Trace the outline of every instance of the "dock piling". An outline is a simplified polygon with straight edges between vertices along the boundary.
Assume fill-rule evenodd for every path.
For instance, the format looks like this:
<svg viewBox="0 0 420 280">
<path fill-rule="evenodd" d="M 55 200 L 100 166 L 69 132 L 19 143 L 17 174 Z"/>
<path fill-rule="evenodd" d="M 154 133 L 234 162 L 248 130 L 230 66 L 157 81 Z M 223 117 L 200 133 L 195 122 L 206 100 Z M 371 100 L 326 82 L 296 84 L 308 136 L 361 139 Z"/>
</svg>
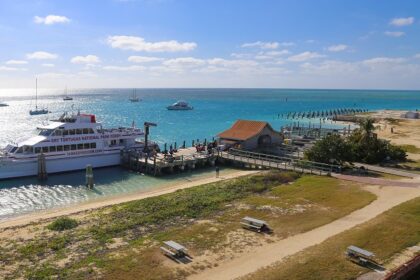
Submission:
<svg viewBox="0 0 420 280">
<path fill-rule="evenodd" d="M 94 185 L 93 170 L 92 165 L 88 164 L 86 167 L 86 187 L 90 189 L 91 189 L 95 186 Z"/>
</svg>

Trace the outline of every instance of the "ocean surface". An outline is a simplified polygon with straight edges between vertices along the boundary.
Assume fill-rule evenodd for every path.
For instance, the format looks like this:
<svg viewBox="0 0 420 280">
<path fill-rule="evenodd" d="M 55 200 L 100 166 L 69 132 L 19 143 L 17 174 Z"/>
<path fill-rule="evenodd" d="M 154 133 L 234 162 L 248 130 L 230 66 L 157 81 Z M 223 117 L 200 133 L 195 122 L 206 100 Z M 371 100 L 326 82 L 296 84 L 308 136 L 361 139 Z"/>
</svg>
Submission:
<svg viewBox="0 0 420 280">
<path fill-rule="evenodd" d="M 344 108 L 357 108 L 373 110 L 380 109 L 400 109 L 413 110 L 420 107 L 420 91 L 350 90 L 243 89 L 137 89 L 137 94 L 143 101 L 131 104 L 128 99 L 132 93 L 133 89 L 74 89 L 67 92 L 75 99 L 71 101 L 62 101 L 63 90 L 38 89 L 38 107 L 46 107 L 52 112 L 48 115 L 30 116 L 28 111 L 35 106 L 35 91 L 31 89 L 0 89 L 0 100 L 7 103 L 10 107 L 0 107 L 0 147 L 34 135 L 37 126 L 60 116 L 63 112 L 80 111 L 84 113 L 93 113 L 105 127 L 132 126 L 133 120 L 137 127 L 142 127 L 145 121 L 157 123 L 157 127 L 151 128 L 151 139 L 162 145 L 176 143 L 180 146 L 184 140 L 190 146 L 193 139 L 211 139 L 220 132 L 229 127 L 238 119 L 248 119 L 269 121 L 275 130 L 294 121 L 286 118 L 287 112 L 329 110 Z M 177 175 L 173 177 L 155 178 L 128 172 L 119 168 L 95 169 L 96 191 L 85 190 L 83 171 L 50 176 L 48 180 L 41 184 L 34 178 L 29 178 L 0 181 L 0 220 L 24 213 L 56 207 L 65 206 L 106 196 L 137 191 L 146 191 L 154 188 L 163 187 L 173 180 L 190 180 L 192 176 L 204 176 L 213 170 L 203 170 L 198 173 Z M 191 111 L 168 111 L 165 107 L 178 100 L 186 100 L 195 108 Z M 319 120 L 309 119 L 298 120 L 306 124 L 319 124 Z M 335 124 L 327 122 L 323 126 L 334 126 Z"/>
</svg>

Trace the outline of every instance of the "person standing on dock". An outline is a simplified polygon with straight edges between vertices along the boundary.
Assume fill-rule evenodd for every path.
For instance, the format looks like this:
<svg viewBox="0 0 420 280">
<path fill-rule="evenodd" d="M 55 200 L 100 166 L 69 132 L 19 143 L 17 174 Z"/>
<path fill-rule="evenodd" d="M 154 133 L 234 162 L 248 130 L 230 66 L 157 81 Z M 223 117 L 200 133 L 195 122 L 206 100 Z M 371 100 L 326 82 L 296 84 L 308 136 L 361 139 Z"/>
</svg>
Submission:
<svg viewBox="0 0 420 280">
<path fill-rule="evenodd" d="M 217 165 L 215 169 L 216 173 L 216 178 L 219 178 L 219 175 L 220 171 L 218 166 Z"/>
</svg>

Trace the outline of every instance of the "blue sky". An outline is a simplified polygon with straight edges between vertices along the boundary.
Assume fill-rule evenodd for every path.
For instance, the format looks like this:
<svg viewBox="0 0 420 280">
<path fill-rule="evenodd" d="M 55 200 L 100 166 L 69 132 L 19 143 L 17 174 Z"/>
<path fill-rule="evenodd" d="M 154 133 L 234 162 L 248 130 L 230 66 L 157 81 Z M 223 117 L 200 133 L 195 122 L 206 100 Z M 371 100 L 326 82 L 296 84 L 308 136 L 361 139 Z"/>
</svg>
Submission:
<svg viewBox="0 0 420 280">
<path fill-rule="evenodd" d="M 291 88 L 355 88 L 420 89 L 420 1 L 382 0 L 288 0 L 223 0 L 79 0 L 33 1 L 0 0 L 0 88 L 31 87 L 36 76 L 42 87 L 169 87 L 268 87 Z"/>
</svg>

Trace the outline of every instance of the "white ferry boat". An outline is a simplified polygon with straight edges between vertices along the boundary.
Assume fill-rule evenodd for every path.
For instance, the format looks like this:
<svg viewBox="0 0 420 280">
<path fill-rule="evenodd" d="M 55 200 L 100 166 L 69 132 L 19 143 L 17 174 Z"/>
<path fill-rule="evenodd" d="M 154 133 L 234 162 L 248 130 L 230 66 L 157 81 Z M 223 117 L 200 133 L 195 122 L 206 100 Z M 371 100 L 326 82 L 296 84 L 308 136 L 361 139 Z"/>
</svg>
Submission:
<svg viewBox="0 0 420 280">
<path fill-rule="evenodd" d="M 193 110 L 193 107 L 191 106 L 185 101 L 180 100 L 171 105 L 166 108 L 169 110 Z"/>
<path fill-rule="evenodd" d="M 96 115 L 76 113 L 71 115 L 65 113 L 57 120 L 51 121 L 46 125 L 38 127 L 39 135 L 33 137 L 15 144 L 10 144 L 0 151 L 0 179 L 37 175 L 40 155 L 42 154 L 45 159 L 46 173 L 53 173 L 64 172 L 84 169 L 88 163 L 95 167 L 101 167 L 119 165 L 121 161 L 121 150 L 126 149 L 142 149 L 144 144 L 135 140 L 145 135 L 142 130 L 134 127 L 124 127 L 108 129 L 104 129 L 100 123 L 96 122 Z"/>
</svg>

